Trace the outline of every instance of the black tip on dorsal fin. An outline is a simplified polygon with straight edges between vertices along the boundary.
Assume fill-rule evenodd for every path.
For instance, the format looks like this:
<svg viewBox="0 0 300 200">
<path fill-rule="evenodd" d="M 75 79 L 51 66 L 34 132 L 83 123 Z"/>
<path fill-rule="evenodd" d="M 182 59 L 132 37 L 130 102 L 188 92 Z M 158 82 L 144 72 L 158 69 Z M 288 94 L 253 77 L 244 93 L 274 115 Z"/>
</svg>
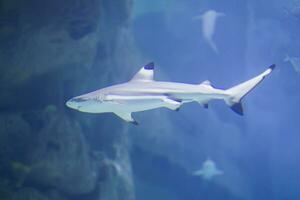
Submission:
<svg viewBox="0 0 300 200">
<path fill-rule="evenodd" d="M 153 70 L 154 68 L 154 62 L 151 62 L 146 65 L 144 67 L 145 70 Z"/>
</svg>

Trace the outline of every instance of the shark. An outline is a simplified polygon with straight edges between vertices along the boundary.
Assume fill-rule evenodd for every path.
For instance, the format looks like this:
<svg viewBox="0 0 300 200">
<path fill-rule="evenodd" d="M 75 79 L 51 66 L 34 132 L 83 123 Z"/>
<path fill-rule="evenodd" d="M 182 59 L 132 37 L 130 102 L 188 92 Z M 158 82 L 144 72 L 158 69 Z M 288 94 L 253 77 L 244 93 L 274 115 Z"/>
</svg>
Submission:
<svg viewBox="0 0 300 200">
<path fill-rule="evenodd" d="M 197 102 L 207 109 L 208 107 L 208 103 L 212 100 L 224 100 L 227 105 L 235 112 L 240 115 L 243 115 L 243 110 L 241 100 L 267 76 L 272 72 L 275 66 L 274 64 L 272 65 L 262 73 L 251 79 L 226 90 L 218 89 L 212 86 L 211 82 L 207 80 L 199 84 L 191 84 L 172 82 L 154 81 L 154 63 L 152 62 L 142 67 L 133 77 L 132 79 L 127 82 L 110 86 L 72 98 L 66 102 L 66 106 L 81 112 L 92 113 L 113 113 L 127 122 L 137 125 L 137 121 L 133 118 L 132 113 L 159 108 L 166 108 L 172 110 L 178 111 L 183 104 L 193 102 Z"/>
<path fill-rule="evenodd" d="M 207 159 L 203 164 L 201 169 L 194 172 L 193 173 L 194 176 L 202 176 L 204 179 L 209 180 L 213 178 L 215 176 L 221 175 L 225 174 L 221 170 L 217 169 L 215 162 L 210 159 Z"/>
<path fill-rule="evenodd" d="M 213 50 L 217 53 L 219 52 L 217 47 L 213 40 L 213 37 L 215 33 L 216 26 L 216 22 L 219 17 L 227 16 L 224 13 L 218 12 L 214 10 L 208 10 L 202 14 L 193 18 L 196 20 L 198 20 L 198 19 L 202 20 L 202 33 L 203 37 Z"/>
<path fill-rule="evenodd" d="M 300 73 L 300 59 L 297 57 L 291 57 L 288 55 L 287 54 L 284 60 L 285 62 L 289 62 L 292 66 L 294 68 L 295 72 Z"/>
</svg>

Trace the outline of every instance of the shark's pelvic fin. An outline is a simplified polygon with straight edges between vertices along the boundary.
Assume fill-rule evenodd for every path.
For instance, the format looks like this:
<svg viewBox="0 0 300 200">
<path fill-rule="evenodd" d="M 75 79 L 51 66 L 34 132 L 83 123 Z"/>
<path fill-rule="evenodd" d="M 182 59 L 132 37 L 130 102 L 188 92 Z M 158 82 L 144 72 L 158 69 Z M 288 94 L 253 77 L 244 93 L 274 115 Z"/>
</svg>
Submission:
<svg viewBox="0 0 300 200">
<path fill-rule="evenodd" d="M 138 122 L 133 118 L 131 113 L 127 112 L 114 112 L 117 116 L 121 118 L 127 122 L 129 122 L 135 125 L 138 125 Z"/>
<path fill-rule="evenodd" d="M 181 105 L 182 105 L 182 101 L 180 99 L 176 99 L 168 97 L 162 100 L 166 103 L 165 107 L 170 109 L 173 110 L 178 111 Z"/>
<path fill-rule="evenodd" d="M 150 63 L 149 63 L 140 69 L 131 80 L 132 81 L 153 81 L 154 73 L 154 63 L 152 62 Z"/>
</svg>

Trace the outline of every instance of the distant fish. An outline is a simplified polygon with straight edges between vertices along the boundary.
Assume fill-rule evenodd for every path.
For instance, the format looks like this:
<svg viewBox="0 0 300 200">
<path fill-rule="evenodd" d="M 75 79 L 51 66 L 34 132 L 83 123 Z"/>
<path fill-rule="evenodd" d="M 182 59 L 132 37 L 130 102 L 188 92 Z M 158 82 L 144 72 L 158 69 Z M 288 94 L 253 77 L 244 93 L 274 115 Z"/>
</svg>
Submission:
<svg viewBox="0 0 300 200">
<path fill-rule="evenodd" d="M 9 164 L 11 164 L 11 168 L 16 179 L 16 185 L 14 185 L 18 188 L 22 187 L 25 181 L 29 174 L 32 170 L 31 166 L 30 166 L 18 161 L 13 161 Z"/>
<path fill-rule="evenodd" d="M 300 73 L 300 58 L 296 57 L 291 57 L 288 55 L 287 54 L 284 60 L 285 62 L 289 62 L 297 73 Z"/>
<path fill-rule="evenodd" d="M 215 32 L 216 25 L 216 21 L 218 17 L 226 16 L 224 15 L 226 14 L 213 10 L 209 10 L 200 15 L 193 18 L 196 19 L 201 19 L 202 21 L 202 34 L 204 38 L 215 52 L 217 53 L 219 52 L 217 47 L 213 40 L 213 36 Z"/>
<path fill-rule="evenodd" d="M 213 178 L 214 176 L 223 175 L 223 171 L 221 171 L 217 169 L 215 164 L 214 161 L 210 160 L 211 159 L 207 159 L 203 164 L 201 169 L 194 172 L 193 175 L 198 176 L 202 176 L 204 179 L 209 180 Z"/>
</svg>

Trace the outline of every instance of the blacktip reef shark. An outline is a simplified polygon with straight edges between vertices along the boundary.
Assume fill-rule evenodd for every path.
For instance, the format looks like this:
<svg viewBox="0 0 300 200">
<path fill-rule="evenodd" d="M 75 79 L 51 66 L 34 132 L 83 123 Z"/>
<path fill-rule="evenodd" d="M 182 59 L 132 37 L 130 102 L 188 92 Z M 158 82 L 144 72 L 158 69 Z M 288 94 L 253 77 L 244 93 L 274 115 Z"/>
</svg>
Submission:
<svg viewBox="0 0 300 200">
<path fill-rule="evenodd" d="M 194 172 L 193 173 L 194 176 L 202 176 L 204 179 L 209 180 L 213 178 L 214 176 L 223 175 L 223 171 L 217 169 L 215 162 L 209 159 L 207 159 L 203 164 L 201 169 Z"/>
<path fill-rule="evenodd" d="M 275 65 L 271 65 L 268 69 L 259 75 L 245 82 L 226 90 L 217 89 L 213 87 L 209 81 L 205 81 L 199 84 L 191 84 L 155 81 L 153 78 L 154 74 L 154 63 L 152 62 L 141 68 L 131 80 L 125 83 L 114 85 L 79 96 L 73 98 L 66 102 L 66 105 L 71 108 L 82 112 L 91 113 L 113 113 L 126 121 L 138 125 L 137 121 L 132 117 L 132 113 L 164 107 L 173 110 L 178 110 L 184 103 L 197 102 L 207 108 L 208 106 L 208 102 L 214 99 L 220 99 L 225 101 L 230 108 L 238 114 L 243 115 L 243 111 L 241 103 L 242 98 L 247 94 L 265 78 L 274 69 Z"/>
<path fill-rule="evenodd" d="M 292 66 L 294 68 L 295 72 L 300 73 L 300 59 L 297 57 L 291 57 L 288 55 L 287 54 L 284 60 L 285 62 L 289 62 Z"/>
<path fill-rule="evenodd" d="M 209 10 L 198 16 L 194 17 L 195 20 L 200 19 L 202 20 L 202 33 L 203 37 L 213 50 L 217 53 L 218 53 L 218 49 L 216 45 L 213 40 L 213 37 L 215 33 L 216 26 L 216 22 L 219 17 L 227 16 L 224 13 L 218 12 L 214 10 Z"/>
</svg>

